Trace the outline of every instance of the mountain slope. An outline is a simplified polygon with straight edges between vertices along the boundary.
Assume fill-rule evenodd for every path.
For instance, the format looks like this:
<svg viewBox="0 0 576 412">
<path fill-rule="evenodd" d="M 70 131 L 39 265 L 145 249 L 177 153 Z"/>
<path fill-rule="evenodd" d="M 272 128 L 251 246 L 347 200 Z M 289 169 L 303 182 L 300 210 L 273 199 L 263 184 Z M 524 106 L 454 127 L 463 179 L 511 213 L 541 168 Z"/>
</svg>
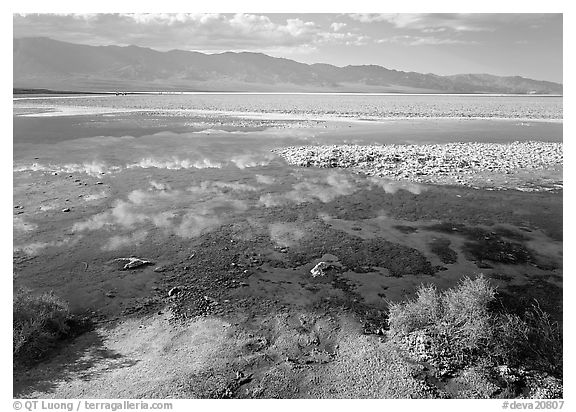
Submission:
<svg viewBox="0 0 576 412">
<path fill-rule="evenodd" d="M 380 66 L 370 65 L 339 67 L 327 64 L 306 64 L 283 58 L 276 58 L 260 53 L 234 53 L 208 54 L 178 50 L 163 52 L 135 46 L 91 46 L 68 43 L 45 38 L 22 38 L 13 40 L 13 65 L 14 73 L 13 86 L 20 88 L 43 88 L 76 91 L 143 90 L 220 91 L 249 91 L 370 92 L 457 93 L 519 93 L 562 94 L 562 85 L 552 82 L 531 80 L 517 76 L 511 77 L 502 77 L 483 74 L 468 74 L 448 76 L 391 70 Z"/>
</svg>

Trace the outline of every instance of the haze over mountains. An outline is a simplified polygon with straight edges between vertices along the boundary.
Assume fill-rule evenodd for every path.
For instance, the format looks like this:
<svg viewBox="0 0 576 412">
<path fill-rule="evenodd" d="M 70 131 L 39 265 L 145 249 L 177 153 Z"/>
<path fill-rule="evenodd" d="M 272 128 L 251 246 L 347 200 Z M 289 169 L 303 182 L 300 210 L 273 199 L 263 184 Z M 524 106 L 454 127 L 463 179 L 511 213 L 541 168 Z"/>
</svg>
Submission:
<svg viewBox="0 0 576 412">
<path fill-rule="evenodd" d="M 366 65 L 339 67 L 327 64 L 306 64 L 287 59 L 250 52 L 210 54 L 178 50 L 163 52 L 136 46 L 90 46 L 63 42 L 45 38 L 22 38 L 13 40 L 13 88 L 38 88 L 73 91 L 210 91 L 281 92 L 389 92 L 412 93 L 507 93 L 530 94 L 562 94 L 563 87 L 558 83 L 528 79 L 519 76 L 503 77 L 484 74 L 465 74 L 446 76 L 398 71 L 374 65 Z"/>
</svg>

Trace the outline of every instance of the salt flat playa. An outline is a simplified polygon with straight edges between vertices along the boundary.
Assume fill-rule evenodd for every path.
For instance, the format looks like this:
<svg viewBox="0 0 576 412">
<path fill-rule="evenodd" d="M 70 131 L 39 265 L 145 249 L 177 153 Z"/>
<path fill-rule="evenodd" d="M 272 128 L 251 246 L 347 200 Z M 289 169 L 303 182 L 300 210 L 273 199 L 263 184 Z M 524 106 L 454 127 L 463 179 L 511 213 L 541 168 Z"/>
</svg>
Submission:
<svg viewBox="0 0 576 412">
<path fill-rule="evenodd" d="M 562 187 L 562 170 L 563 160 L 562 143 L 529 142 L 516 142 L 509 143 L 450 143 L 427 145 L 342 145 L 290 147 L 276 150 L 289 164 L 306 167 L 339 168 L 351 169 L 365 175 L 382 177 L 411 182 L 462 185 L 476 188 L 505 189 L 509 188 L 525 191 L 554 190 Z M 526 179 L 526 173 L 531 173 L 532 179 Z"/>
<path fill-rule="evenodd" d="M 430 372 L 404 361 L 382 337 L 389 303 L 412 298 L 421 283 L 432 283 L 442 290 L 458 285 L 463 275 L 475 276 L 481 273 L 497 287 L 502 304 L 514 311 L 536 298 L 553 319 L 562 322 L 562 182 L 562 98 L 537 96 L 256 94 L 211 94 L 155 95 L 14 98 L 13 182 L 14 222 L 13 242 L 14 286 L 54 293 L 69 303 L 72 310 L 88 316 L 95 326 L 47 361 L 14 378 L 15 396 L 32 398 L 171 397 L 233 397 L 438 397 L 441 390 L 453 397 L 464 396 L 462 370 L 446 378 L 449 385 L 438 388 L 420 376 Z M 436 179 L 446 167 L 438 152 L 455 146 L 470 159 L 475 156 L 482 169 L 458 168 L 459 182 L 448 169 L 445 179 Z M 383 171 L 396 153 L 408 174 L 401 179 Z M 152 262 L 127 271 L 118 259 L 133 257 Z M 483 396 L 491 396 L 503 389 L 481 377 Z M 310 272 L 322 261 L 331 268 L 324 276 L 313 277 Z M 541 153 L 543 158 L 532 168 L 525 154 Z M 387 160 L 368 174 L 376 159 Z M 502 147 L 496 160 L 486 157 Z M 152 379 L 155 370 L 161 370 L 162 379 Z"/>
</svg>

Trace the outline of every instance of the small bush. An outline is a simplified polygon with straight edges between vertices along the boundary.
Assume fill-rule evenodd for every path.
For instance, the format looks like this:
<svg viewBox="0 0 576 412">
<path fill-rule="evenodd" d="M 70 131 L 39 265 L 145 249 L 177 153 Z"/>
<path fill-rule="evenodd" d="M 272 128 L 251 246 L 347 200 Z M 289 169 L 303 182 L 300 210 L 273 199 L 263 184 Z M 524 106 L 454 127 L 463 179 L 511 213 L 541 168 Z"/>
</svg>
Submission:
<svg viewBox="0 0 576 412">
<path fill-rule="evenodd" d="M 515 314 L 504 313 L 500 316 L 496 325 L 498 338 L 495 340 L 494 355 L 500 362 L 513 366 L 528 365 L 532 368 L 560 377 L 562 376 L 563 366 L 563 352 L 562 331 L 557 322 L 552 321 L 550 315 L 543 312 L 537 302 L 527 309 L 522 317 Z"/>
<path fill-rule="evenodd" d="M 439 293 L 434 285 L 423 286 L 418 289 L 416 299 L 410 301 L 399 303 L 390 303 L 389 308 L 389 316 L 388 320 L 390 332 L 394 335 L 405 335 L 433 324 L 437 324 L 441 317 L 441 302 L 439 298 Z"/>
<path fill-rule="evenodd" d="M 494 299 L 495 290 L 488 282 L 485 277 L 481 275 L 476 279 L 464 278 L 456 288 L 441 293 L 433 286 L 420 286 L 415 299 L 406 302 L 389 304 L 389 328 L 391 336 L 406 336 L 412 333 L 425 331 L 431 347 L 449 354 L 460 361 L 487 345 L 492 337 L 491 317 L 488 311 L 488 304 Z"/>
<path fill-rule="evenodd" d="M 70 334 L 70 325 L 71 315 L 67 304 L 49 292 L 39 295 L 33 295 L 28 289 L 19 289 L 14 293 L 13 306 L 13 352 L 15 364 L 28 363 L 38 360 L 54 347 L 56 342 Z"/>
<path fill-rule="evenodd" d="M 443 310 L 443 318 L 440 326 L 443 334 L 450 337 L 449 342 L 458 353 L 465 351 L 478 351 L 487 346 L 493 336 L 492 319 L 487 307 L 495 298 L 495 288 L 490 285 L 486 278 L 481 276 L 474 280 L 466 278 L 454 289 L 448 290 L 442 294 L 441 298 Z"/>
<path fill-rule="evenodd" d="M 558 324 L 536 304 L 526 310 L 522 317 L 508 312 L 496 313 L 492 308 L 496 293 L 495 288 L 481 275 L 475 279 L 465 278 L 454 288 L 440 293 L 434 286 L 420 286 L 415 299 L 399 303 L 391 303 L 389 307 L 389 336 L 397 339 L 418 359 L 432 363 L 445 373 L 450 373 L 460 368 L 475 364 L 507 365 L 517 368 L 527 368 L 546 373 L 560 378 L 562 374 L 562 332 Z"/>
</svg>

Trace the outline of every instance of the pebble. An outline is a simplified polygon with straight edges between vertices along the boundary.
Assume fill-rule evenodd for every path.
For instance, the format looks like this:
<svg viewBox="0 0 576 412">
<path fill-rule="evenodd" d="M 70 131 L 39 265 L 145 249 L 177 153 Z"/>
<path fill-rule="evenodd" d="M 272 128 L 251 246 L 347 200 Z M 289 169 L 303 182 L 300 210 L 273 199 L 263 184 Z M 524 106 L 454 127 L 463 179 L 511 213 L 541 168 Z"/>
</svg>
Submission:
<svg viewBox="0 0 576 412">
<path fill-rule="evenodd" d="M 70 208 L 65 208 L 61 210 L 63 211 L 61 212 L 70 212 Z"/>
<path fill-rule="evenodd" d="M 116 262 L 122 262 L 124 261 L 129 262 L 124 265 L 122 270 L 126 270 L 140 267 L 145 265 L 152 264 L 154 263 L 150 261 L 133 257 L 128 257 L 126 258 L 118 258 L 113 260 Z"/>
<path fill-rule="evenodd" d="M 331 263 L 325 262 L 320 262 L 314 266 L 310 271 L 312 275 L 312 277 L 324 276 L 326 275 L 326 271 L 332 267 Z"/>
</svg>

